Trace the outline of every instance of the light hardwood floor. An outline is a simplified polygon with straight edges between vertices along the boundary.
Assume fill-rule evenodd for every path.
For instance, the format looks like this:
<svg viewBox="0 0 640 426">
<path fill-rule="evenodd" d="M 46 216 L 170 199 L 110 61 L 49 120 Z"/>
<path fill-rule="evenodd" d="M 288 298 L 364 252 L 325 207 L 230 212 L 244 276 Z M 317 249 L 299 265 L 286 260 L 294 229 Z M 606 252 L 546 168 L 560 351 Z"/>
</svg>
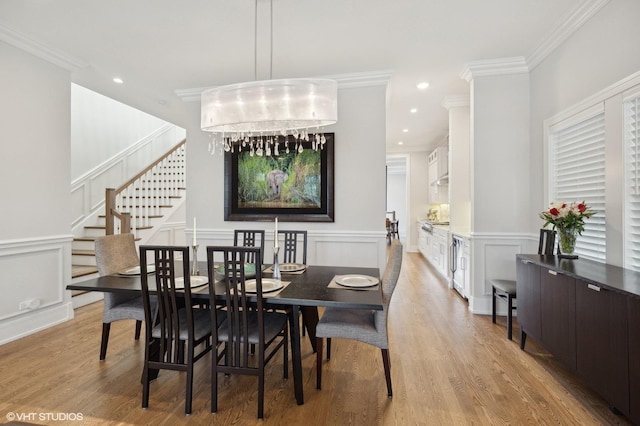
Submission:
<svg viewBox="0 0 640 426">
<path fill-rule="evenodd" d="M 281 360 L 274 359 L 267 368 L 264 422 L 256 419 L 257 379 L 248 377 L 221 377 L 218 414 L 210 414 L 210 362 L 208 358 L 197 362 L 192 416 L 184 416 L 184 373 L 163 371 L 151 386 L 149 410 L 142 410 L 140 376 L 143 357 L 143 343 L 133 341 L 134 321 L 121 321 L 113 324 L 106 361 L 98 360 L 101 331 L 101 302 L 78 309 L 74 320 L 0 347 L 0 424 L 14 413 L 27 423 L 44 424 L 236 424 L 375 425 L 556 424 L 567 425 L 628 424 L 627 419 L 612 414 L 604 401 L 582 384 L 532 341 L 522 353 L 516 339 L 507 341 L 504 319 L 493 325 L 490 317 L 469 314 L 466 303 L 438 277 L 418 253 L 405 253 L 401 276 L 391 304 L 389 316 L 391 367 L 394 399 L 387 399 L 380 349 L 350 341 L 334 340 L 332 358 L 323 368 L 323 390 L 315 390 L 315 357 L 306 338 L 303 342 L 303 357 L 305 404 L 297 407 L 293 394 L 293 380 L 282 380 Z M 82 422 L 48 420 L 76 414 L 82 416 Z"/>
</svg>

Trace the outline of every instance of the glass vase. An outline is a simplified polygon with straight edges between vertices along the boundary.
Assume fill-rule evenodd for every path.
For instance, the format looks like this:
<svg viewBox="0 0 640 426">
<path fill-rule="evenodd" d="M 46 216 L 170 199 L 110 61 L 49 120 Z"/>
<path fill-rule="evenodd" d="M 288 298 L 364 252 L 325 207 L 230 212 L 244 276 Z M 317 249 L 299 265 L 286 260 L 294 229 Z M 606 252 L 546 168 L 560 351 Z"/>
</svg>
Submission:
<svg viewBox="0 0 640 426">
<path fill-rule="evenodd" d="M 575 253 L 575 246 L 578 233 L 577 229 L 573 228 L 558 228 L 559 244 L 559 251 L 558 256 L 563 258 L 576 259 L 579 257 Z"/>
</svg>

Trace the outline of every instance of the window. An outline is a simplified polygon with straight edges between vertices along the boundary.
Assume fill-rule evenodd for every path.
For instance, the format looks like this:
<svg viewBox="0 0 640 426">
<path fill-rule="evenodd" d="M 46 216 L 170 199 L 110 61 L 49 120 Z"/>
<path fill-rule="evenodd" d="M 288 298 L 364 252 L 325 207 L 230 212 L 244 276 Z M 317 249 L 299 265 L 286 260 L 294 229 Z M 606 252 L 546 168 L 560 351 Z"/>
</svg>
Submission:
<svg viewBox="0 0 640 426">
<path fill-rule="evenodd" d="M 640 93 L 636 93 L 623 101 L 624 112 L 625 174 L 625 230 L 624 237 L 625 267 L 636 270 L 640 270 Z"/>
<path fill-rule="evenodd" d="M 600 104 L 577 115 L 562 121 L 550 128 L 549 140 L 550 164 L 550 193 L 552 201 L 567 202 L 579 202 L 584 201 L 597 213 L 585 222 L 585 230 L 577 240 L 576 253 L 582 257 L 605 262 L 606 258 L 605 173 L 605 127 L 604 106 Z"/>
</svg>

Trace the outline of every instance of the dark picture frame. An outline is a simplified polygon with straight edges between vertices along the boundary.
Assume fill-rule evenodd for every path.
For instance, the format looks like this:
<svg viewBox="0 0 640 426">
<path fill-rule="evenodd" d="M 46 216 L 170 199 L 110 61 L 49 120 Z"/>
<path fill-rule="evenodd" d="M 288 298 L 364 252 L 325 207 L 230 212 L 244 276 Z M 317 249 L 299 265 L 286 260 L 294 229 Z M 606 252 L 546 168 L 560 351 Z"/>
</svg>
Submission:
<svg viewBox="0 0 640 426">
<path fill-rule="evenodd" d="M 301 154 L 296 149 L 298 145 L 292 136 L 277 138 L 279 155 L 275 155 L 275 144 L 271 144 L 271 155 L 266 155 L 266 146 L 261 157 L 256 152 L 252 157 L 248 145 L 239 150 L 237 145 L 232 151 L 225 152 L 224 165 L 225 186 L 224 221 L 259 221 L 272 220 L 277 216 L 279 221 L 298 222 L 334 222 L 334 133 L 324 133 L 326 142 L 321 149 L 313 150 L 311 141 L 302 143 L 303 150 Z M 289 153 L 285 153 L 288 144 Z M 258 147 L 254 141 L 254 148 Z"/>
</svg>

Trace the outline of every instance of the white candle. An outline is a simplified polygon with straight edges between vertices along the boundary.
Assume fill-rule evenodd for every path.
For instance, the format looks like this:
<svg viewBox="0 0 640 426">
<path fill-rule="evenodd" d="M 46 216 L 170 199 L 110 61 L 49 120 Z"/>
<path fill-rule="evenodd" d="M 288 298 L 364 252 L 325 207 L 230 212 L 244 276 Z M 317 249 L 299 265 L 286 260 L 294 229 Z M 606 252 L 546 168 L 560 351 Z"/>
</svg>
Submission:
<svg viewBox="0 0 640 426">
<path fill-rule="evenodd" d="M 276 216 L 275 220 L 274 239 L 274 247 L 277 248 L 278 246 L 278 219 Z"/>
<path fill-rule="evenodd" d="M 197 245 L 196 230 L 196 217 L 194 217 L 193 222 L 193 246 L 195 246 Z"/>
</svg>

